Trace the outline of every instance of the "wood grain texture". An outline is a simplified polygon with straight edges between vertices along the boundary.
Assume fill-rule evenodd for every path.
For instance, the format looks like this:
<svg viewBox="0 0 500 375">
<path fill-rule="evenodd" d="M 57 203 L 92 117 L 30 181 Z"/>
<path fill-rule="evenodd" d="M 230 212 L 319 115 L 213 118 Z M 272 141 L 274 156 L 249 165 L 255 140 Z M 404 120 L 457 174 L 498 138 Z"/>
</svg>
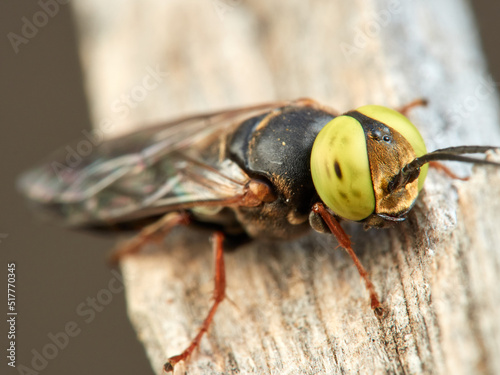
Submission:
<svg viewBox="0 0 500 375">
<path fill-rule="evenodd" d="M 500 144 L 500 134 L 497 90 L 486 70 L 471 12 L 465 1 L 452 0 L 411 2 L 382 0 L 355 1 L 302 1 L 150 0 L 139 3 L 113 1 L 77 0 L 73 3 L 81 37 L 81 53 L 95 125 L 111 135 L 151 121 L 196 112 L 280 99 L 310 96 L 341 111 L 370 103 L 396 107 L 422 96 L 430 100 L 430 107 L 414 109 L 410 117 L 421 130 L 429 149 L 462 144 Z M 423 193 L 406 222 L 391 229 L 364 232 L 358 224 L 345 224 L 360 258 L 370 274 L 388 314 L 379 320 L 370 309 L 367 293 L 352 262 L 331 237 L 313 233 L 297 241 L 286 243 L 252 243 L 226 255 L 228 301 L 221 305 L 210 331 L 188 363 L 179 365 L 175 372 L 194 374 L 308 374 L 323 373 L 500 374 L 500 291 L 498 287 L 500 267 L 500 173 L 491 167 L 474 168 L 469 182 L 453 181 L 431 170 Z M 154 371 L 159 374 L 166 358 L 179 353 L 192 339 L 208 310 L 213 283 L 213 263 L 208 234 L 180 227 L 167 237 L 163 250 L 125 260 L 122 267 L 126 283 L 130 318 L 147 351 Z M 453 164 L 458 173 L 470 173 L 466 168 Z"/>
</svg>

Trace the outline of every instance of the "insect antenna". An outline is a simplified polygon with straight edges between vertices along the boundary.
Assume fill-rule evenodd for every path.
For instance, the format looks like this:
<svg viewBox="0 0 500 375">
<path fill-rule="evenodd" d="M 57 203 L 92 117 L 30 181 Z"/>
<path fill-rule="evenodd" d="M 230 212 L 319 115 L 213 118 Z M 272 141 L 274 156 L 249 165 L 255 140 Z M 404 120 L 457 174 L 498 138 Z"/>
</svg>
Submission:
<svg viewBox="0 0 500 375">
<path fill-rule="evenodd" d="M 454 146 L 456 147 L 451 147 L 440 149 L 416 158 L 411 162 L 405 165 L 392 179 L 389 183 L 387 188 L 390 193 L 414 181 L 419 176 L 421 167 L 425 164 L 434 161 L 455 161 L 478 164 L 484 164 L 500 166 L 500 163 L 487 160 L 464 156 L 462 154 L 484 153 L 490 150 L 494 150 L 500 148 L 493 146 Z"/>
</svg>

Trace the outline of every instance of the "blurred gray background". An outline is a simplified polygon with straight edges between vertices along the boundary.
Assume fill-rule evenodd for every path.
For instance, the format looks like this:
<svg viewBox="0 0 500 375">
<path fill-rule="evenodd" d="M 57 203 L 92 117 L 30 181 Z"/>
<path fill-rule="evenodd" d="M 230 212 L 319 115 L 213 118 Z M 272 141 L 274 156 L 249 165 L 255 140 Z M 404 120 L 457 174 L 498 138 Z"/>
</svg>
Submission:
<svg viewBox="0 0 500 375">
<path fill-rule="evenodd" d="M 33 350 L 40 352 L 52 342 L 48 335 L 63 332 L 68 322 L 75 322 L 81 330 L 76 337 L 72 337 L 63 349 L 59 349 L 56 357 L 48 362 L 41 373 L 54 374 L 147 374 L 152 372 L 144 353 L 127 319 L 123 292 L 112 294 L 112 301 L 106 306 L 91 307 L 91 299 L 97 297 L 116 276 L 106 265 L 105 256 L 115 243 L 115 239 L 67 230 L 43 222 L 34 217 L 15 188 L 16 176 L 55 149 L 71 140 L 81 137 L 81 130 L 91 128 L 82 82 L 82 75 L 77 53 L 77 42 L 71 13 L 68 5 L 61 5 L 58 14 L 48 22 L 28 44 L 19 46 L 19 53 L 15 53 L 7 37 L 10 31 L 19 33 L 23 17 L 30 17 L 40 9 L 38 2 L 23 0 L 3 0 L 0 6 L 1 31 L 0 66 L 1 179 L 0 248 L 1 259 L 0 270 L 2 311 L 6 311 L 6 297 L 7 263 L 15 261 L 17 280 L 17 364 L 32 368 Z M 489 0 L 476 0 L 472 2 L 490 69 L 497 83 L 500 79 L 499 22 L 500 2 Z M 20 369 L 14 370 L 7 366 L 5 355 L 8 341 L 6 319 L 2 318 L 0 337 L 2 351 L 0 373 L 17 374 Z M 95 311 L 95 315 L 89 323 L 90 316 L 77 313 L 77 308 Z"/>
</svg>

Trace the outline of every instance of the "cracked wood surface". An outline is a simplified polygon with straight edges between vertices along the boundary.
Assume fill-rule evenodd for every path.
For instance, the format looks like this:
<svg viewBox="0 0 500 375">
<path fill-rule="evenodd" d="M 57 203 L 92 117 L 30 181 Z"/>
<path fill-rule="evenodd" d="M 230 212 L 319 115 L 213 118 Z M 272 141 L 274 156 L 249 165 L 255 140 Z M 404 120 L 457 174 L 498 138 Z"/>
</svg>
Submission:
<svg viewBox="0 0 500 375">
<path fill-rule="evenodd" d="M 421 131 L 429 149 L 462 144 L 500 144 L 496 88 L 486 70 L 470 10 L 465 2 L 455 0 L 407 2 L 372 0 L 362 2 L 342 1 L 213 1 L 181 0 L 132 2 L 76 0 L 73 4 L 81 36 L 81 53 L 95 126 L 105 126 L 117 133 L 148 122 L 201 111 L 308 96 L 342 111 L 370 103 L 397 107 L 421 96 L 430 100 L 430 106 L 412 111 L 410 117 Z M 325 373 L 500 374 L 500 293 L 498 286 L 500 266 L 500 173 L 490 167 L 474 168 L 469 182 L 452 181 L 436 171 L 430 171 L 424 190 L 407 221 L 391 229 L 363 231 L 359 224 L 345 224 L 362 263 L 366 267 L 388 313 L 379 320 L 370 309 L 368 295 L 352 262 L 330 236 L 313 233 L 299 240 L 286 243 L 252 243 L 225 255 L 229 301 L 222 303 L 209 332 L 189 362 L 176 367 L 177 373 L 202 374 L 302 374 Z M 159 374 L 165 359 L 182 351 L 197 330 L 209 308 L 213 281 L 213 258 L 207 234 L 180 227 L 166 238 L 163 250 L 128 259 L 123 264 L 130 318 L 149 356 L 154 372 Z M 468 169 L 454 164 L 450 167 L 462 174 L 471 173 Z"/>
</svg>

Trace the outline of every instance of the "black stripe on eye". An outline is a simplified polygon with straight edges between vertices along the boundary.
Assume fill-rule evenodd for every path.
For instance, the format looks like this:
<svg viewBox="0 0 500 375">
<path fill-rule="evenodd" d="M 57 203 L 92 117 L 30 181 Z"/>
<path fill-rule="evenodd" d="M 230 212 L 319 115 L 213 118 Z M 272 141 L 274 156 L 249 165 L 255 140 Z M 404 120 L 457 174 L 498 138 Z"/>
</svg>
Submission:
<svg viewBox="0 0 500 375">
<path fill-rule="evenodd" d="M 339 179 L 342 179 L 342 172 L 339 164 L 338 161 L 336 161 L 334 162 L 334 166 L 335 172 L 336 174 Z"/>
</svg>

